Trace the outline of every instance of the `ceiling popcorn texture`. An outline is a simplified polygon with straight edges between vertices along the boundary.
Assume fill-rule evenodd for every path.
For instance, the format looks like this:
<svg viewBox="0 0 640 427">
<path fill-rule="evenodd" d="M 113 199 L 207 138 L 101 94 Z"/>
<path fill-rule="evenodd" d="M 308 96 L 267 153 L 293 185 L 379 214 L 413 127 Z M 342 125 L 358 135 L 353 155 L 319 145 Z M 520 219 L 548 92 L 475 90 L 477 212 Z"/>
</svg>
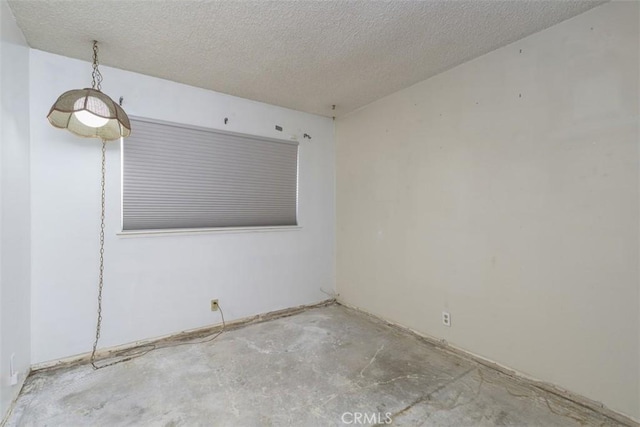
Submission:
<svg viewBox="0 0 640 427">
<path fill-rule="evenodd" d="M 328 116 L 345 114 L 387 95 L 597 6 L 604 1 L 532 1 L 228 1 L 157 0 L 153 1 L 115 0 L 10 0 L 10 6 L 31 47 L 65 56 L 91 61 L 91 40 L 100 41 L 100 59 L 106 65 L 302 111 Z"/>
</svg>

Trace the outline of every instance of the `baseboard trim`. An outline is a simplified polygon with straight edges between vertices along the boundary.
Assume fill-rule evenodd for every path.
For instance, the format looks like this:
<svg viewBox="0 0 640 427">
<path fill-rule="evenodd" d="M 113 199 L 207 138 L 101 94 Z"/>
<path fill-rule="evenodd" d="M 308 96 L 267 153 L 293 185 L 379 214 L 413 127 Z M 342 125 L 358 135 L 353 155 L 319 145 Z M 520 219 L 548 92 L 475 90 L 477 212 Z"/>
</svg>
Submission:
<svg viewBox="0 0 640 427">
<path fill-rule="evenodd" d="M 414 336 L 419 339 L 443 351 L 453 354 L 466 360 L 469 360 L 499 372 L 505 375 L 526 383 L 531 386 L 552 394 L 599 413 L 617 422 L 629 427 L 640 427 L 640 420 L 636 420 L 625 414 L 620 413 L 608 407 L 602 403 L 593 400 L 550 383 L 533 378 L 523 373 L 490 360 L 461 348 L 454 346 L 443 339 L 439 339 L 424 334 L 402 325 L 390 321 L 382 317 L 369 312 L 361 308 L 347 303 L 339 299 L 335 302 L 341 306 L 359 313 L 395 329 Z"/>
<path fill-rule="evenodd" d="M 104 360 L 110 358 L 123 356 L 127 353 L 142 347 L 155 344 L 168 344 L 202 338 L 222 330 L 222 323 L 183 331 L 176 333 L 106 348 L 100 349 L 96 352 L 96 361 Z M 317 303 L 298 306 L 251 316 L 226 322 L 225 331 L 232 330 L 253 324 L 265 322 L 271 320 L 292 316 L 310 309 L 332 305 L 336 303 L 335 297 Z M 31 366 L 30 375 L 38 372 L 62 369 L 90 363 L 91 351 L 69 357 L 35 364 Z"/>
</svg>

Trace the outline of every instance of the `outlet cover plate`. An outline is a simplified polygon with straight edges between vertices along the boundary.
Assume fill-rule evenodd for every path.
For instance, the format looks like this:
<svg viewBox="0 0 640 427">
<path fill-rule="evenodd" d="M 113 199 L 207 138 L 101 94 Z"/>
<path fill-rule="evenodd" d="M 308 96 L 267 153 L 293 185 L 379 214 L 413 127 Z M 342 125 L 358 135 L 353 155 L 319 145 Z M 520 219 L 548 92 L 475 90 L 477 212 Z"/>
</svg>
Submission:
<svg viewBox="0 0 640 427">
<path fill-rule="evenodd" d="M 443 311 L 442 314 L 442 322 L 444 326 L 451 327 L 451 316 L 449 312 L 445 311 Z"/>
</svg>

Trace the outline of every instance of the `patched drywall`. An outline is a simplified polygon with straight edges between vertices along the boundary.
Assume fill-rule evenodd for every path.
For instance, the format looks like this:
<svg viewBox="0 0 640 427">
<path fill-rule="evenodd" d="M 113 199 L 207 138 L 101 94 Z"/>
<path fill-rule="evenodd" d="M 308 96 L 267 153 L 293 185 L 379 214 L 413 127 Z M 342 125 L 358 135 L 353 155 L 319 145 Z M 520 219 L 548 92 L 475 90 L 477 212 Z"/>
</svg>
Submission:
<svg viewBox="0 0 640 427">
<path fill-rule="evenodd" d="M 375 102 L 337 121 L 337 290 L 344 301 L 524 373 L 596 400 L 619 412 L 640 419 L 639 170 L 639 3 L 614 1 Z M 445 327 L 440 319 L 443 309 L 451 312 L 452 327 Z"/>
<path fill-rule="evenodd" d="M 129 115 L 278 138 L 299 137 L 299 217 L 301 228 L 282 231 L 124 237 L 117 234 L 121 229 L 121 172 L 119 143 L 109 143 L 107 153 L 105 271 L 103 329 L 100 347 L 107 347 L 165 335 L 220 322 L 219 312 L 210 312 L 209 299 L 218 298 L 228 320 L 324 300 L 334 287 L 334 154 L 333 123 L 331 119 L 285 109 L 117 69 L 102 67 L 104 92 L 116 99 L 124 97 L 123 106 Z M 100 141 L 77 138 L 69 133 L 52 127 L 46 120 L 48 109 L 63 91 L 89 85 L 91 68 L 88 63 L 32 49 L 31 53 L 32 245 L 32 363 L 38 363 L 90 351 L 94 336 L 98 270 L 98 240 L 100 209 Z M 275 131 L 275 125 L 281 125 L 283 132 Z M 305 132 L 312 136 L 311 140 L 302 137 Z"/>
<path fill-rule="evenodd" d="M 1 104 L 0 119 L 0 420 L 2 419 L 25 379 L 30 367 L 30 308 L 29 304 L 30 280 L 29 134 L 29 48 L 5 0 L 0 0 L 0 100 Z M 11 385 L 10 367 L 12 355 L 14 370 L 17 374 L 17 384 Z"/>
</svg>

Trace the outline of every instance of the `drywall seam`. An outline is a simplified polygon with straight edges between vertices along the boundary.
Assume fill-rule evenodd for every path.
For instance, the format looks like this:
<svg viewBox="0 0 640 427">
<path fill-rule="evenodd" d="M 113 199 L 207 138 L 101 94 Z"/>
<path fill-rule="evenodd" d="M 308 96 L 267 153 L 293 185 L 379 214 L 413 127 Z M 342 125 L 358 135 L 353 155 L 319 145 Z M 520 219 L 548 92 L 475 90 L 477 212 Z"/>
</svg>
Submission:
<svg viewBox="0 0 640 427">
<path fill-rule="evenodd" d="M 102 360 L 110 358 L 123 356 L 123 353 L 128 353 L 132 350 L 152 344 L 168 344 L 202 338 L 220 331 L 222 328 L 222 324 L 216 324 L 163 336 L 134 342 L 106 348 L 98 350 L 96 354 L 96 360 Z M 325 307 L 336 303 L 336 299 L 332 298 L 313 304 L 303 305 L 265 313 L 238 319 L 227 323 L 223 330 L 228 331 L 254 324 L 291 316 L 313 308 Z M 86 364 L 90 362 L 91 352 L 81 354 L 61 359 L 34 364 L 31 368 L 30 374 L 41 371 L 48 371 L 71 367 Z"/>
<path fill-rule="evenodd" d="M 403 325 L 395 323 L 355 306 L 345 303 L 339 299 L 335 302 L 341 306 L 357 312 L 402 332 L 411 334 L 421 340 L 428 343 L 441 350 L 470 361 L 475 362 L 522 382 L 528 385 L 550 393 L 601 414 L 617 422 L 630 427 L 640 427 L 640 420 L 636 420 L 630 416 L 616 411 L 599 402 L 593 400 L 550 383 L 539 380 L 514 369 L 501 364 L 451 344 L 445 340 L 424 334 Z"/>
</svg>

